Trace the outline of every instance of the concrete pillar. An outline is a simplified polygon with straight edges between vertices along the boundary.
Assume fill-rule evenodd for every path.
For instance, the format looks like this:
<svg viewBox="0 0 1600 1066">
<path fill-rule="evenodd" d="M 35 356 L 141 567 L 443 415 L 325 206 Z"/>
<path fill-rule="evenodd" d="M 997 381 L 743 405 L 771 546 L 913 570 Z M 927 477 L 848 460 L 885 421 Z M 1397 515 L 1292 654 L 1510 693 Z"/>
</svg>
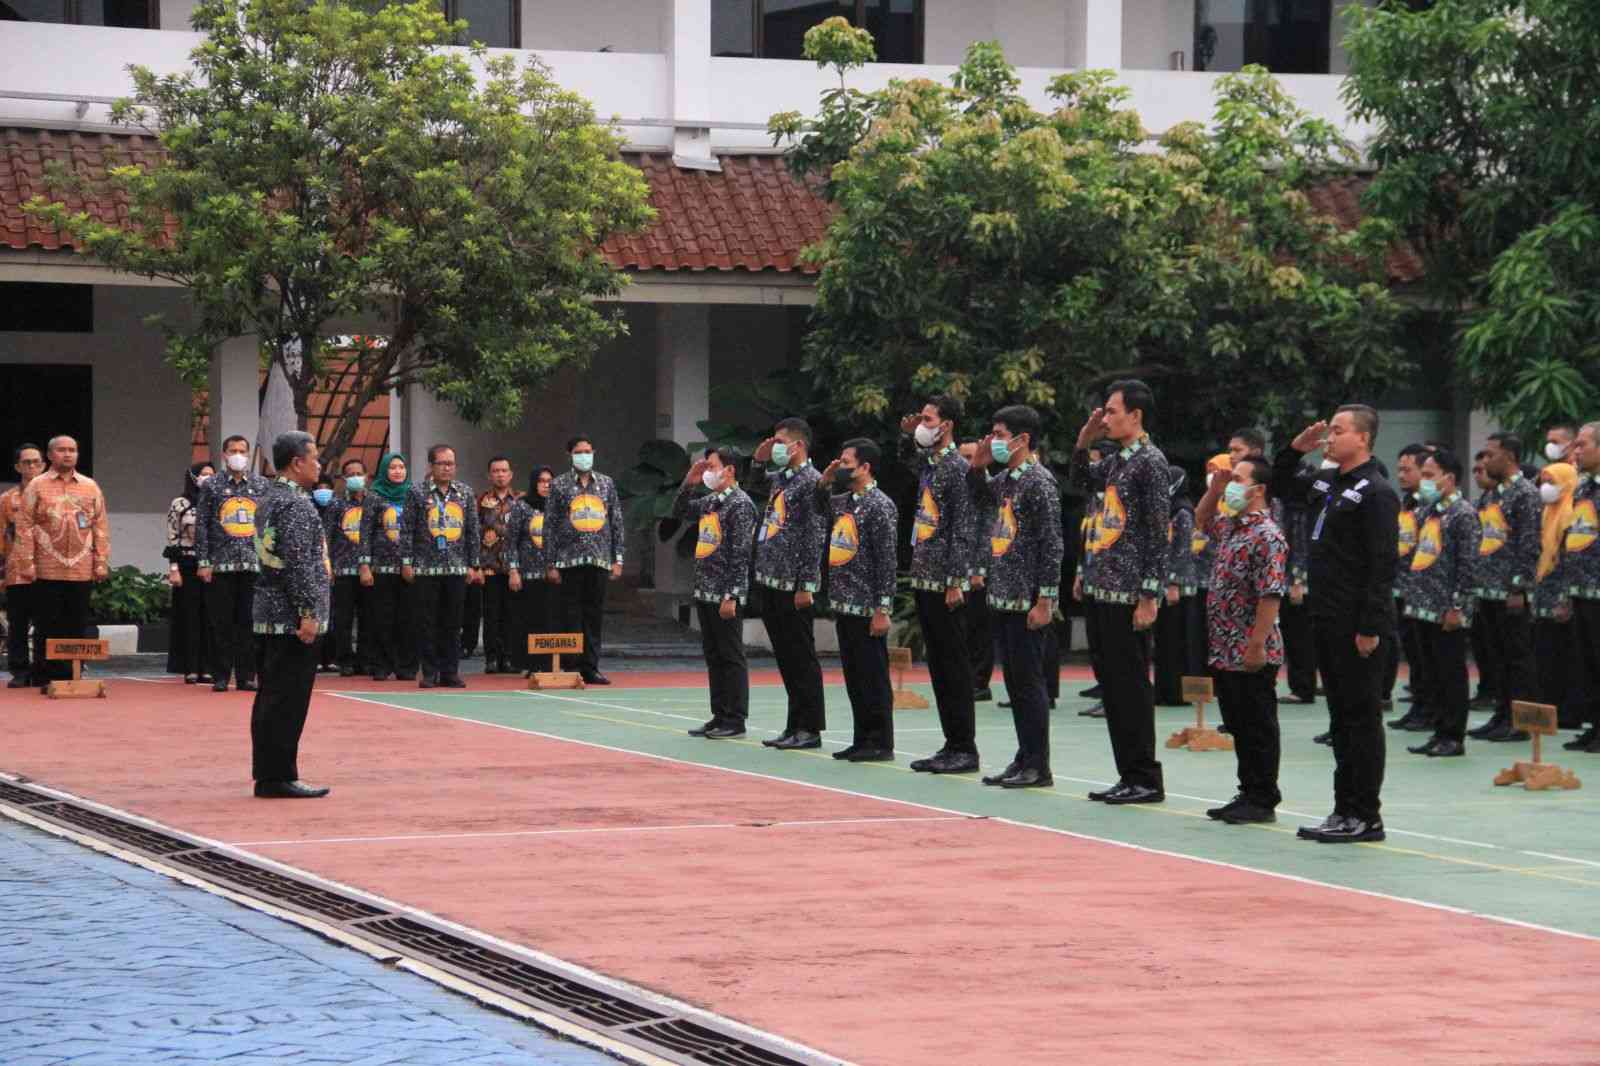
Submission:
<svg viewBox="0 0 1600 1066">
<path fill-rule="evenodd" d="M 710 77 L 711 41 L 711 0 L 664 0 L 665 38 L 669 75 L 670 117 L 676 121 L 704 121 L 712 114 Z M 674 129 L 673 144 L 674 162 L 681 166 L 697 169 L 718 169 L 711 150 L 710 129 L 680 124 Z"/>
<path fill-rule="evenodd" d="M 220 456 L 222 442 L 227 436 L 242 435 L 254 442 L 259 428 L 260 346 L 257 335 L 247 335 L 227 339 L 221 344 L 211 364 L 209 375 L 209 442 L 213 456 Z"/>
<path fill-rule="evenodd" d="M 656 436 L 686 445 L 705 438 L 696 423 L 710 418 L 710 307 L 706 305 L 666 304 L 657 306 L 656 403 Z M 674 544 L 655 544 L 656 613 L 663 617 L 676 617 L 678 605 L 688 600 L 692 589 L 692 561 L 678 559 Z"/>
<path fill-rule="evenodd" d="M 1067 41 L 1067 65 L 1079 69 L 1121 69 L 1122 63 L 1123 0 L 1074 0 L 1068 10 Z"/>
</svg>

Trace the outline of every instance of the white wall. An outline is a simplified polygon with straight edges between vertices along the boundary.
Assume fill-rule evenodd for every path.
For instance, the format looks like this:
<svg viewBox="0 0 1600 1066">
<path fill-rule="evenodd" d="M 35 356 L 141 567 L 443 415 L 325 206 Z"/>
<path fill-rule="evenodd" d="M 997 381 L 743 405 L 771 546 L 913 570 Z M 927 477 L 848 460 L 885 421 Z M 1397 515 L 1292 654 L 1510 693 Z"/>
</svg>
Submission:
<svg viewBox="0 0 1600 1066">
<path fill-rule="evenodd" d="M 1067 65 L 1068 8 L 1073 5 L 1057 0 L 1006 0 L 994 8 L 994 37 L 999 40 L 1009 61 L 1015 66 L 1059 68 Z"/>
<path fill-rule="evenodd" d="M 1194 0 L 1124 0 L 1123 17 L 1123 67 L 1136 69 L 1169 70 L 1172 51 L 1184 51 L 1186 69 L 1193 69 L 1193 34 Z"/>
<path fill-rule="evenodd" d="M 965 0 L 925 0 L 924 43 L 924 61 L 930 64 L 959 64 L 969 44 L 977 41 L 993 39 L 996 35 L 994 10 L 987 4 L 969 2 Z"/>
<path fill-rule="evenodd" d="M 529 49 L 575 51 L 595 51 L 608 46 L 613 53 L 661 53 L 666 50 L 663 38 L 662 0 L 524 0 L 521 8 L 522 46 Z"/>
</svg>

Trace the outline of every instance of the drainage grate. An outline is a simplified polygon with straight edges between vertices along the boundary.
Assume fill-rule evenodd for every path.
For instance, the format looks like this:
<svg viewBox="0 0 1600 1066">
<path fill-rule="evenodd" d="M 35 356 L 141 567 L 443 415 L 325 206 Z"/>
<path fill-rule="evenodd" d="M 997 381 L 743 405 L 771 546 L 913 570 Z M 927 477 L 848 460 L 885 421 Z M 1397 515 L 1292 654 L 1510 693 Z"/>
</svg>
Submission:
<svg viewBox="0 0 1600 1066">
<path fill-rule="evenodd" d="M 59 802 L 31 809 L 29 813 L 66 823 L 74 827 L 151 855 L 162 857 L 196 848 L 199 844 L 144 827 L 134 822 L 67 802 Z"/>
<path fill-rule="evenodd" d="M 687 1066 L 804 1066 L 808 1063 L 837 1061 L 812 1053 L 793 1053 L 674 1014 L 549 969 L 423 920 L 393 913 L 364 899 L 212 849 L 204 842 L 151 829 L 131 820 L 0 781 L 0 801 L 26 807 L 29 813 L 186 869 L 200 877 L 271 903 L 338 923 L 351 932 L 449 972 L 522 1003 L 581 1024 L 613 1040 Z"/>
<path fill-rule="evenodd" d="M 219 881 L 275 904 L 281 904 L 339 922 L 375 917 L 388 913 L 382 909 L 342 894 L 286 876 L 270 869 L 209 850 L 201 850 L 171 856 L 170 861 L 204 873 L 211 879 Z"/>
</svg>

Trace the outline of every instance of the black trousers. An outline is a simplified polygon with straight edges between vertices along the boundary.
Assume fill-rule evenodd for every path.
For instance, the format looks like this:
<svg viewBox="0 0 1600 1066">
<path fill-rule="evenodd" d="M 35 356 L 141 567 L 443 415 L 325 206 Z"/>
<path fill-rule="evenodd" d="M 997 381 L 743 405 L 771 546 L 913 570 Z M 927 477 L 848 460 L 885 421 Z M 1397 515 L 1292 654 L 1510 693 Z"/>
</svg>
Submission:
<svg viewBox="0 0 1600 1066">
<path fill-rule="evenodd" d="M 1295 697 L 1306 698 L 1315 697 L 1317 684 L 1315 650 L 1309 605 L 1303 601 L 1298 605 L 1291 604 L 1285 596 L 1280 609 L 1280 627 L 1285 649 L 1286 670 L 1289 690 Z"/>
<path fill-rule="evenodd" d="M 475 585 L 469 585 L 465 587 L 460 623 L 460 652 L 462 656 L 470 656 L 477 650 L 483 617 L 483 608 L 484 600 L 482 587 Z"/>
<path fill-rule="evenodd" d="M 414 583 L 416 626 L 418 637 L 418 656 L 422 674 L 435 679 L 455 677 L 459 675 L 460 646 L 457 638 L 467 583 L 464 575 L 417 576 Z"/>
<path fill-rule="evenodd" d="M 254 700 L 251 717 L 252 775 L 256 781 L 293 781 L 299 778 L 297 758 L 315 679 L 317 660 L 317 643 L 305 644 L 294 634 L 256 637 L 256 663 L 261 681 Z"/>
<path fill-rule="evenodd" d="M 1188 639 L 1184 597 L 1175 604 L 1168 604 L 1163 597 L 1153 631 L 1154 687 L 1154 703 L 1163 706 L 1179 706 L 1185 703 L 1182 694 L 1181 678 L 1188 673 L 1187 643 Z"/>
<path fill-rule="evenodd" d="M 216 683 L 225 685 L 232 675 L 241 685 L 255 680 L 255 636 L 252 630 L 252 604 L 256 574 L 252 572 L 214 573 L 206 588 L 206 612 L 211 631 L 211 672 Z"/>
<path fill-rule="evenodd" d="M 1153 691 L 1150 678 L 1150 635 L 1133 628 L 1134 605 L 1095 601 L 1090 608 L 1098 617 L 1099 638 L 1102 649 L 1102 683 L 1107 726 L 1119 779 L 1122 783 L 1163 791 L 1164 787 L 1162 767 L 1155 757 L 1155 736 Z"/>
<path fill-rule="evenodd" d="M 329 635 L 334 645 L 337 666 L 369 672 L 373 669 L 373 604 L 375 588 L 362 587 L 357 576 L 340 576 L 334 579 L 332 590 L 332 630 Z"/>
<path fill-rule="evenodd" d="M 557 597 L 558 590 L 541 577 L 534 579 L 524 575 L 523 591 L 512 598 L 512 607 L 517 619 L 510 656 L 514 665 L 523 670 L 549 671 L 552 664 L 549 654 L 531 655 L 528 651 L 528 635 L 555 632 L 558 602 Z"/>
<path fill-rule="evenodd" d="M 1500 665 L 1501 684 L 1497 693 L 1496 716 L 1509 716 L 1512 700 L 1537 700 L 1539 688 L 1532 639 L 1531 619 L 1528 609 L 1512 613 L 1504 601 L 1483 599 L 1479 602 L 1479 614 L 1485 618 L 1487 639 L 1494 650 L 1494 657 Z"/>
<path fill-rule="evenodd" d="M 31 676 L 35 685 L 42 685 L 48 680 L 68 679 L 72 675 L 69 661 L 50 661 L 45 658 L 45 642 L 51 639 L 81 638 L 87 633 L 90 614 L 90 601 L 93 585 L 91 581 L 69 581 L 39 580 L 32 584 L 31 604 L 37 634 L 34 647 L 35 661 Z"/>
<path fill-rule="evenodd" d="M 1188 676 L 1200 677 L 1209 675 L 1209 642 L 1207 608 L 1208 589 L 1199 589 L 1196 595 L 1182 598 L 1180 602 L 1184 609 L 1183 615 L 1186 631 L 1185 651 L 1186 659 L 1186 672 Z"/>
<path fill-rule="evenodd" d="M 33 608 L 33 584 L 10 585 L 5 589 L 6 597 L 7 629 L 7 667 L 14 677 L 24 678 L 30 674 L 32 661 L 32 643 L 30 639 L 30 630 L 35 620 Z"/>
<path fill-rule="evenodd" d="M 925 654 L 944 739 L 944 751 L 976 754 L 975 731 L 974 681 L 967 630 L 971 609 L 968 605 L 951 611 L 946 605 L 944 593 L 922 590 L 915 592 L 916 609 L 924 638 Z"/>
<path fill-rule="evenodd" d="M 602 648 L 604 604 L 610 577 L 609 569 L 591 566 L 584 566 L 559 570 L 561 580 L 558 593 L 560 601 L 562 630 L 566 632 L 582 632 L 584 639 L 584 647 L 576 662 L 578 672 L 585 674 L 597 672 Z"/>
<path fill-rule="evenodd" d="M 1050 771 L 1049 710 L 1043 663 L 1043 631 L 1027 629 L 1025 612 L 997 611 L 993 613 L 995 631 L 1001 651 L 1000 657 L 1003 677 L 1010 702 L 1018 745 L 1015 761 L 1020 769 L 1032 768 L 1045 772 Z"/>
<path fill-rule="evenodd" d="M 1281 800 L 1278 782 L 1281 748 L 1276 687 L 1277 666 L 1269 666 L 1258 671 L 1215 671 L 1212 675 L 1220 714 L 1229 734 L 1234 739 L 1240 792 L 1251 804 L 1273 810 Z"/>
<path fill-rule="evenodd" d="M 1429 662 L 1421 647 L 1418 626 L 1425 624 L 1404 615 L 1404 600 L 1396 600 L 1397 622 L 1397 640 L 1390 646 L 1383 691 L 1385 698 L 1391 698 L 1398 678 L 1398 669 L 1402 656 L 1409 669 L 1409 682 L 1414 706 L 1432 708 L 1437 706 L 1439 698 L 1429 666 Z"/>
<path fill-rule="evenodd" d="M 975 691 L 991 687 L 995 662 L 994 645 L 995 638 L 987 596 L 987 588 L 975 588 L 968 594 L 966 611 L 968 658 Z"/>
<path fill-rule="evenodd" d="M 1579 728 L 1583 721 L 1583 688 L 1573 686 L 1581 666 L 1576 625 L 1571 621 L 1563 623 L 1548 619 L 1536 619 L 1533 624 L 1533 637 L 1540 702 L 1557 707 L 1559 728 Z"/>
<path fill-rule="evenodd" d="M 696 602 L 696 611 L 702 635 L 702 645 L 707 667 L 711 717 L 718 722 L 743 728 L 748 717 L 749 697 L 749 682 L 748 667 L 742 636 L 743 622 L 742 612 L 736 612 L 732 619 L 722 619 L 718 604 Z"/>
<path fill-rule="evenodd" d="M 482 591 L 483 617 L 482 625 L 485 664 L 509 663 L 515 643 L 516 614 L 513 608 L 508 576 L 503 574 L 486 574 Z"/>
<path fill-rule="evenodd" d="M 185 560 L 178 563 L 182 584 L 172 590 L 171 616 L 172 620 L 168 672 L 183 675 L 207 675 L 212 667 L 209 645 L 210 635 L 205 609 L 206 585 L 198 579 L 196 563 Z"/>
<path fill-rule="evenodd" d="M 1475 614 L 1470 636 L 1472 655 L 1479 672 L 1478 691 L 1479 695 L 1486 695 L 1498 701 L 1503 685 L 1503 665 L 1499 658 L 1498 649 L 1490 636 L 1484 612 L 1480 609 Z"/>
<path fill-rule="evenodd" d="M 816 654 L 814 631 L 814 614 L 811 608 L 795 608 L 793 592 L 757 585 L 752 590 L 775 655 L 788 700 L 785 734 L 801 731 L 820 733 L 827 727 L 821 668 Z"/>
<path fill-rule="evenodd" d="M 1430 679 L 1430 695 L 1428 705 L 1434 711 L 1434 736 L 1459 742 L 1464 740 L 1471 696 L 1469 687 L 1466 656 L 1470 632 L 1466 627 L 1447 632 L 1441 624 L 1411 618 L 1411 628 L 1417 640 L 1419 658 Z"/>
<path fill-rule="evenodd" d="M 1096 684 L 1103 686 L 1102 650 L 1099 629 L 1100 619 L 1098 613 L 1093 610 L 1093 601 L 1086 599 L 1081 603 L 1085 625 L 1085 633 L 1092 675 Z"/>
<path fill-rule="evenodd" d="M 853 745 L 890 750 L 894 749 L 893 694 L 888 671 L 887 637 L 870 635 L 871 619 L 848 615 L 837 615 L 835 621 L 841 660 L 853 721 Z M 966 695 L 970 701 L 971 693 L 969 684 Z"/>
<path fill-rule="evenodd" d="M 1336 765 L 1334 776 L 1334 811 L 1342 816 L 1377 821 L 1381 806 L 1380 796 L 1385 767 L 1385 732 L 1379 701 L 1387 650 L 1383 645 L 1394 639 L 1392 631 L 1381 635 L 1378 649 L 1364 658 L 1356 651 L 1354 619 L 1320 616 L 1315 620 L 1316 655 L 1326 692 Z"/>
<path fill-rule="evenodd" d="M 1577 647 L 1577 666 L 1573 678 L 1574 687 L 1584 702 L 1579 712 L 1583 719 L 1600 728 L 1600 600 L 1573 598 L 1573 622 Z"/>
<path fill-rule="evenodd" d="M 1060 691 L 1061 661 L 1061 638 L 1055 622 L 1053 621 L 1040 630 L 1041 636 L 1041 659 L 1047 696 L 1052 703 L 1059 699 Z"/>
<path fill-rule="evenodd" d="M 370 646 L 364 653 L 373 674 L 394 674 L 403 679 L 410 679 L 418 672 L 417 631 L 413 621 L 415 589 L 397 574 L 381 573 L 375 575 L 370 598 L 373 622 Z"/>
</svg>

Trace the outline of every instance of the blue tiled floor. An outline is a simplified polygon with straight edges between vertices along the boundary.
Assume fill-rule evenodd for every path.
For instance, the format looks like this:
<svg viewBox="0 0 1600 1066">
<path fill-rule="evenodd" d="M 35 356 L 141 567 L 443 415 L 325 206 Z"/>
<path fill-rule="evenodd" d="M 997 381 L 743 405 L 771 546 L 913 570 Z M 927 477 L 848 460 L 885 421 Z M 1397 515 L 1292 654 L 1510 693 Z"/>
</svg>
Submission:
<svg viewBox="0 0 1600 1066">
<path fill-rule="evenodd" d="M 290 924 L 0 817 L 0 1064 L 30 1066 L 63 1063 L 123 1066 L 147 1063 L 310 1064 L 531 1064 L 535 1066 L 599 1066 L 616 1060 L 564 1041 Z"/>
</svg>

